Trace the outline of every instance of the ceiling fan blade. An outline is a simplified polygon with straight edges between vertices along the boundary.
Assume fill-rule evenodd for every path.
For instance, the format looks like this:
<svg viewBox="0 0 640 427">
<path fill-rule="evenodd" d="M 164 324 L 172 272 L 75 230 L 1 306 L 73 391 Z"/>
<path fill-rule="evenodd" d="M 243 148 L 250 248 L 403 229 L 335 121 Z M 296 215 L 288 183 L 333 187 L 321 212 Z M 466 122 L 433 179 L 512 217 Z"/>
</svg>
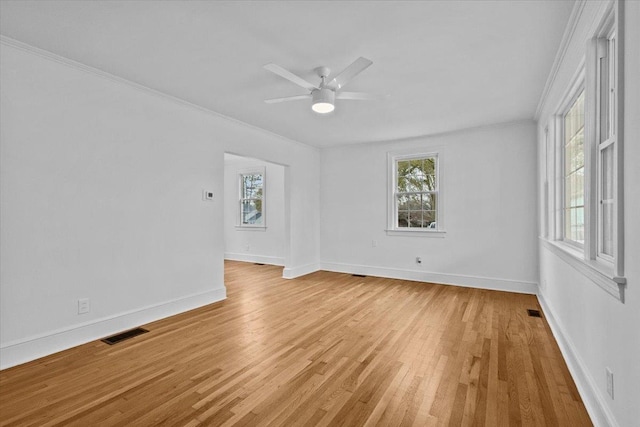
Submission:
<svg viewBox="0 0 640 427">
<path fill-rule="evenodd" d="M 355 100 L 378 100 L 382 98 L 380 96 L 366 93 L 358 92 L 337 92 L 336 99 Z"/>
<path fill-rule="evenodd" d="M 263 102 L 270 104 L 283 102 L 299 100 L 311 98 L 311 94 L 307 94 L 305 95 L 291 96 L 287 97 L 268 99 Z"/>
<path fill-rule="evenodd" d="M 264 65 L 265 69 L 274 73 L 310 91 L 318 88 L 318 87 L 285 69 L 273 63 L 271 63 Z"/>
<path fill-rule="evenodd" d="M 345 84 L 372 64 L 372 61 L 363 57 L 360 57 L 346 68 L 329 82 L 328 85 L 336 89 L 342 88 Z"/>
</svg>

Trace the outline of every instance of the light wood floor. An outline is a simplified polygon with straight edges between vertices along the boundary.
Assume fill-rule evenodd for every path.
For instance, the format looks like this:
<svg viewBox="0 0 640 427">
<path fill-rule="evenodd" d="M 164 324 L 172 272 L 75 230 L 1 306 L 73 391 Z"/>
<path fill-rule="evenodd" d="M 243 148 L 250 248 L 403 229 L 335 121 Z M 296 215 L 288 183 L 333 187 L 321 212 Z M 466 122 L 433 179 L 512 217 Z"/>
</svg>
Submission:
<svg viewBox="0 0 640 427">
<path fill-rule="evenodd" d="M 226 261 L 227 300 L 144 326 L 151 332 L 113 346 L 97 341 L 0 372 L 0 426 L 60 425 L 97 426 L 281 425 L 285 426 L 462 425 L 492 426 L 511 425 L 587 426 L 591 423 L 545 319 L 527 317 L 526 308 L 540 309 L 534 296 L 325 272 L 318 272 L 296 280 L 281 280 L 281 268 Z"/>
</svg>

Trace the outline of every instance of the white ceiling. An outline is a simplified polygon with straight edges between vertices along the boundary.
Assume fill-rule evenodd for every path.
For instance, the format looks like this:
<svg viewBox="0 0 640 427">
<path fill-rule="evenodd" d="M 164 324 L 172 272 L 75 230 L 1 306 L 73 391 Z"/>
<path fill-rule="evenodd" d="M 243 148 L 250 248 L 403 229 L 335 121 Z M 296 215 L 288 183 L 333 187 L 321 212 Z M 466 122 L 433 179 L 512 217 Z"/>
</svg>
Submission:
<svg viewBox="0 0 640 427">
<path fill-rule="evenodd" d="M 267 2 L 179 1 L 1 1 L 0 32 L 4 35 L 113 74 L 286 137 L 318 147 L 405 138 L 533 117 L 574 1 L 363 1 Z M 324 116 L 313 113 L 307 100 L 267 105 L 264 99 L 305 93 L 303 89 L 261 68 L 271 61 L 315 82 L 314 68 L 325 64 L 337 73 L 361 55 L 372 60 L 374 64 L 348 84 L 346 90 L 368 92 L 387 96 L 385 101 L 337 101 L 335 113 Z"/>
</svg>

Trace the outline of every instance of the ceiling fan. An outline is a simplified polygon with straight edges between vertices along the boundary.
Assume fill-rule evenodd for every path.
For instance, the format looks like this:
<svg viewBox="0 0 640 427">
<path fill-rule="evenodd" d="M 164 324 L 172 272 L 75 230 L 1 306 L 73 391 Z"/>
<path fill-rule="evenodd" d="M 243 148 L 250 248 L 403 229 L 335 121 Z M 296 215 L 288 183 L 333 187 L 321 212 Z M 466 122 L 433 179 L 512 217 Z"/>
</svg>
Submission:
<svg viewBox="0 0 640 427">
<path fill-rule="evenodd" d="M 374 100 L 378 97 L 366 93 L 356 92 L 347 92 L 341 90 L 351 79 L 363 71 L 373 63 L 364 57 L 360 57 L 341 72 L 334 77 L 330 79 L 330 69 L 325 66 L 314 69 L 322 81 L 318 85 L 314 84 L 273 63 L 265 65 L 264 68 L 296 84 L 309 91 L 308 94 L 269 99 L 265 100 L 268 104 L 306 99 L 312 99 L 312 110 L 318 113 L 324 114 L 332 112 L 335 107 L 335 100 Z"/>
</svg>

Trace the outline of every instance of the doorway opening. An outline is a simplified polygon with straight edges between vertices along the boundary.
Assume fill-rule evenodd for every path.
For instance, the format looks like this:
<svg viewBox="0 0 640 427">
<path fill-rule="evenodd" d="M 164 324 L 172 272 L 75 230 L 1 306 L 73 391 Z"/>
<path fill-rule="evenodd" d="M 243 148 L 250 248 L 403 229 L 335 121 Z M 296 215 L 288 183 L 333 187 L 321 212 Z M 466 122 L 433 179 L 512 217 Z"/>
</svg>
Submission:
<svg viewBox="0 0 640 427">
<path fill-rule="evenodd" d="M 289 238 L 290 234 L 288 180 L 288 166 L 250 157 L 225 152 L 224 157 L 224 260 L 239 261 L 262 265 L 271 265 L 285 267 L 289 258 Z"/>
</svg>

